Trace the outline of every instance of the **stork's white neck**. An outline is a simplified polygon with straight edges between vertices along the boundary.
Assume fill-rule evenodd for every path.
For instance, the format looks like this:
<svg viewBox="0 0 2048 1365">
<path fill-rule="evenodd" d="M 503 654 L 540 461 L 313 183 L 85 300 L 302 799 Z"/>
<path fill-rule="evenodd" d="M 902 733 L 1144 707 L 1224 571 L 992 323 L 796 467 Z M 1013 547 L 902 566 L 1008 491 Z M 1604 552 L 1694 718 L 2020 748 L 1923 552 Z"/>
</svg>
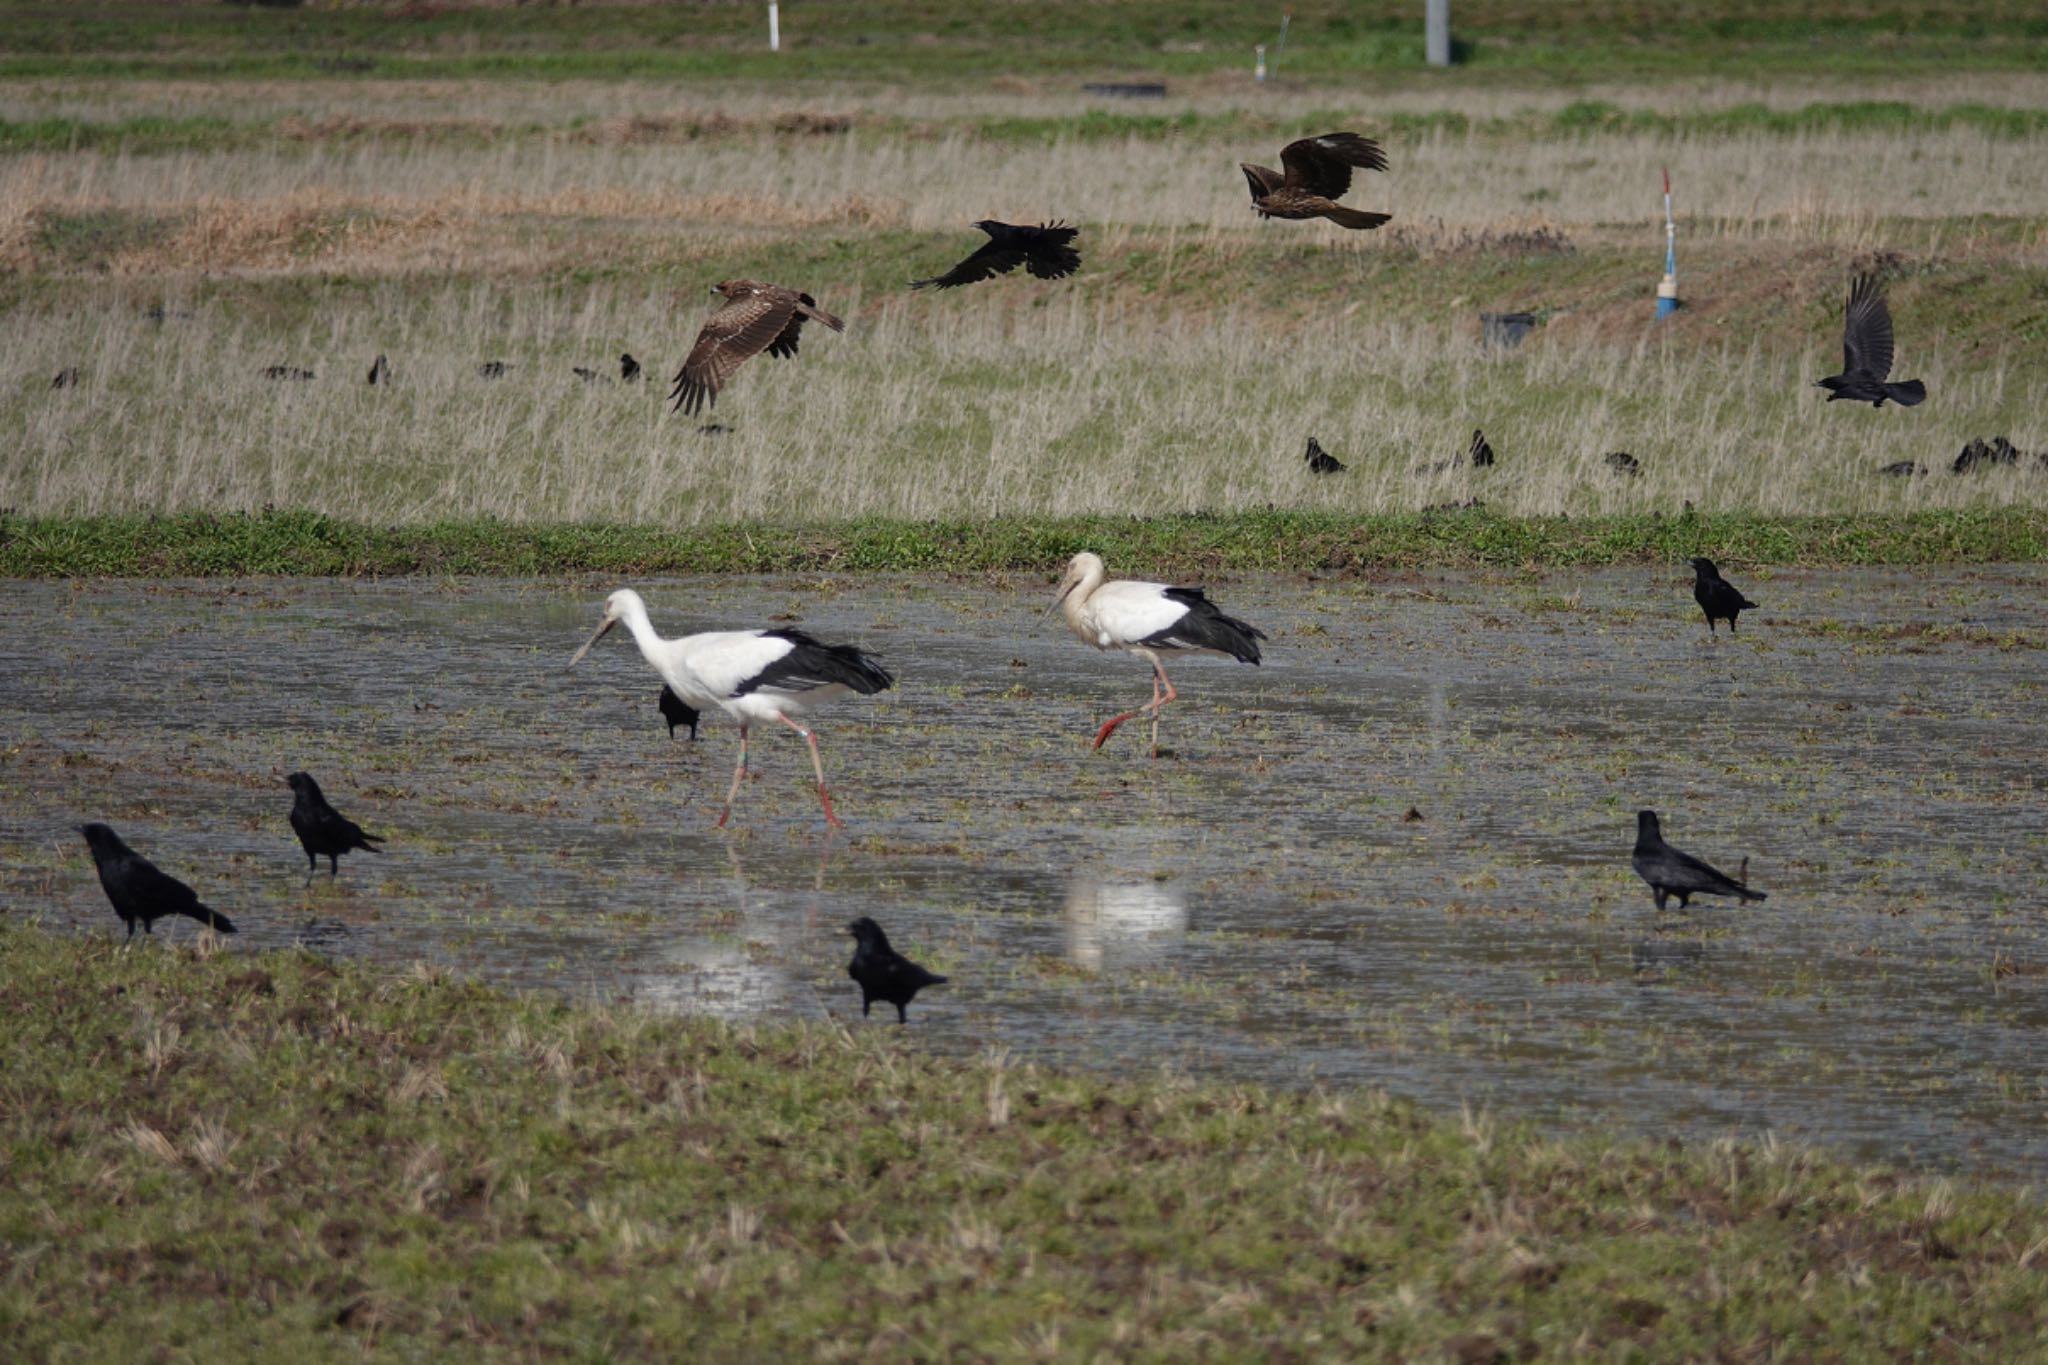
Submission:
<svg viewBox="0 0 2048 1365">
<path fill-rule="evenodd" d="M 620 617 L 629 630 L 645 659 L 659 669 L 662 665 L 662 647 L 668 642 L 656 633 L 644 603 L 636 594 L 623 604 Z"/>
</svg>

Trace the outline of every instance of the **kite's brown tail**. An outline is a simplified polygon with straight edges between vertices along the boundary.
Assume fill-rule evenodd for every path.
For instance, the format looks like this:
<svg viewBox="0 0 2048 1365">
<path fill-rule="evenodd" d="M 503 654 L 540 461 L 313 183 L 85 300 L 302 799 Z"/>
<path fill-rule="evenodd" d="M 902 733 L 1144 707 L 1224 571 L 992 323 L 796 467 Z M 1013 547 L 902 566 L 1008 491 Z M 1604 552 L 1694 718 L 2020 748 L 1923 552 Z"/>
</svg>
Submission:
<svg viewBox="0 0 2048 1365">
<path fill-rule="evenodd" d="M 845 324 L 841 319 L 809 303 L 800 303 L 797 311 L 808 319 L 822 324 L 837 332 L 844 332 Z"/>
<path fill-rule="evenodd" d="M 1322 211 L 1322 216 L 1345 228 L 1354 229 L 1374 229 L 1391 220 L 1392 214 L 1362 211 L 1339 206 L 1333 206 Z"/>
</svg>

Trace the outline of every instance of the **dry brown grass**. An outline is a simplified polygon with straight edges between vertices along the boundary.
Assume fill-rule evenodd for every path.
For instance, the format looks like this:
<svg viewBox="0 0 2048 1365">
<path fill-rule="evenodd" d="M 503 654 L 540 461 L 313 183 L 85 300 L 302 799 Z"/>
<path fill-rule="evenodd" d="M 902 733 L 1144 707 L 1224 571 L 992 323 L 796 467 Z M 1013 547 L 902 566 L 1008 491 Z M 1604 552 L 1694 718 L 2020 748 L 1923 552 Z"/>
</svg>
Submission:
<svg viewBox="0 0 2048 1365">
<path fill-rule="evenodd" d="M 1940 397 L 1914 414 L 1824 409 L 1807 385 L 1838 354 L 1831 303 L 1845 269 L 1911 243 L 1910 272 L 2038 277 L 2048 245 L 2048 178 L 2031 172 L 2048 143 L 1972 129 L 1699 138 L 1637 132 L 1529 142 L 1448 131 L 1397 141 L 1393 173 L 1365 177 L 1354 198 L 1397 213 L 1395 228 L 1371 235 L 1254 220 L 1234 163 L 1278 146 L 1210 132 L 1169 139 L 993 143 L 945 122 L 968 113 L 1045 113 L 1073 103 L 1047 86 L 941 97 L 835 87 L 793 99 L 764 89 L 309 84 L 229 87 L 10 87 L 7 107 L 290 115 L 285 137 L 256 147 L 143 155 L 101 151 L 0 158 L 0 261 L 56 290 L 8 318 L 20 387 L 1 405 L 19 437 L 0 464 L 0 504 L 51 512 L 304 506 L 380 521 L 456 515 L 687 522 L 759 517 L 1163 511 L 1306 504 L 1373 512 L 1472 499 L 1524 515 L 1704 507 L 1826 513 L 2039 501 L 2040 478 L 1878 481 L 1868 471 L 1899 458 L 1939 467 L 1974 435 L 2047 447 L 2048 373 L 2016 307 L 1999 335 L 1925 291 L 1901 326 L 1901 364 Z M 571 364 L 610 372 L 623 348 L 666 377 L 701 317 L 704 281 L 768 268 L 771 261 L 855 323 L 848 336 L 808 339 L 797 363 L 756 362 L 716 411 L 731 435 L 703 437 L 649 394 L 573 386 Z M 1061 288 L 1017 279 L 957 297 L 903 296 L 913 261 L 942 265 L 976 217 L 1032 219 L 1067 211 L 1087 223 L 1089 271 Z M 1643 325 L 1659 254 L 1658 172 L 1678 172 L 1688 313 L 1654 333 Z M 1481 308 L 1563 308 L 1523 354 L 1482 357 L 1471 320 Z M 1606 91 L 1626 108 L 1796 97 L 1782 87 Z M 2048 96 L 2048 77 L 1910 86 L 1925 101 Z M 74 249 L 65 227 L 97 215 L 150 225 L 94 254 Z M 1501 91 L 1455 97 L 1478 117 L 1559 103 L 1564 95 Z M 1307 481 L 1298 454 L 1311 432 L 1355 467 L 1343 481 Z M 1460 450 L 1484 426 L 1504 455 L 1492 474 L 1437 467 Z M 1167 107 L 1244 108 L 1246 94 L 1212 81 Z M 133 310 L 143 291 L 193 313 L 157 331 Z M 1328 108 L 1334 95 L 1260 91 L 1261 111 Z M 1358 127 L 1386 108 L 1442 106 L 1443 93 L 1357 101 Z M 316 369 L 315 383 L 280 388 L 254 377 L 271 363 Z M 360 373 L 380 350 L 398 367 L 394 389 L 367 391 Z M 1620 482 L 1599 461 L 1619 448 L 1645 460 L 1645 478 Z M 74 364 L 92 376 L 82 389 L 50 392 L 47 375 Z M 1619 284 L 1611 266 L 1620 247 L 1642 252 L 1642 269 Z M 300 302 L 328 275 L 353 281 L 309 310 Z M 481 385 L 476 362 L 511 359 L 511 380 Z M 911 118 L 912 132 L 877 132 L 870 118 Z"/>
</svg>

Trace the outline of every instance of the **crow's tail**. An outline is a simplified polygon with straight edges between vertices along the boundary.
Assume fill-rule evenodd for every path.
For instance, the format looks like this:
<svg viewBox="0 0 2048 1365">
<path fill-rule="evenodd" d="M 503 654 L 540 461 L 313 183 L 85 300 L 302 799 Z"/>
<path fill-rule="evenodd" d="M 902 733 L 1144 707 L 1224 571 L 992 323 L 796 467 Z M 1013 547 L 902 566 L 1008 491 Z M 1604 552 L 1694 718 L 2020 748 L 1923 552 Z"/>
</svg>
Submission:
<svg viewBox="0 0 2048 1365">
<path fill-rule="evenodd" d="M 1374 229 L 1391 220 L 1392 214 L 1363 211 L 1339 206 L 1334 206 L 1322 211 L 1322 216 L 1345 228 L 1354 229 Z"/>
<path fill-rule="evenodd" d="M 190 908 L 179 912 L 222 934 L 233 934 L 237 932 L 236 926 L 225 916 L 202 904 L 198 904 Z"/>
<path fill-rule="evenodd" d="M 1886 397 L 1899 405 L 1908 407 L 1918 405 L 1925 400 L 1927 393 L 1924 382 L 1917 380 L 1884 384 Z"/>
</svg>

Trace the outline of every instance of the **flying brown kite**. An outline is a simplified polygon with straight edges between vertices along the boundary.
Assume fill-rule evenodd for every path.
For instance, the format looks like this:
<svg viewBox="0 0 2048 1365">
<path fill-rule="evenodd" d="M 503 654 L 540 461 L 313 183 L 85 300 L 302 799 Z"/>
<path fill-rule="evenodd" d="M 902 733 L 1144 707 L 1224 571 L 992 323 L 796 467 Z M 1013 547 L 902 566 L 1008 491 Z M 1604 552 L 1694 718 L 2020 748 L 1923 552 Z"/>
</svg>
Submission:
<svg viewBox="0 0 2048 1365">
<path fill-rule="evenodd" d="M 1073 273 L 1080 267 L 1080 257 L 1071 244 L 1078 230 L 1061 222 L 1038 225 L 1013 225 L 993 220 L 982 220 L 973 224 L 991 239 L 959 264 L 940 276 L 910 282 L 913 290 L 934 286 L 944 289 L 984 280 L 1010 271 L 1022 263 L 1034 277 L 1057 280 Z"/>
<path fill-rule="evenodd" d="M 675 378 L 671 395 L 675 411 L 692 414 L 714 405 L 717 394 L 743 363 L 763 351 L 778 358 L 796 355 L 803 321 L 812 319 L 837 331 L 844 331 L 844 321 L 818 308 L 812 296 L 785 287 L 751 280 L 728 280 L 712 286 L 712 292 L 726 296 L 726 304 L 704 324 L 687 359 Z"/>
<path fill-rule="evenodd" d="M 1352 132 L 1337 132 L 1299 140 L 1285 146 L 1281 154 L 1285 175 L 1261 166 L 1241 162 L 1256 211 L 1263 217 L 1302 219 L 1322 217 L 1350 229 L 1373 229 L 1389 221 L 1392 215 L 1346 208 L 1334 202 L 1349 190 L 1353 168 L 1386 171 L 1388 164 L 1384 153 L 1376 142 Z"/>
</svg>

